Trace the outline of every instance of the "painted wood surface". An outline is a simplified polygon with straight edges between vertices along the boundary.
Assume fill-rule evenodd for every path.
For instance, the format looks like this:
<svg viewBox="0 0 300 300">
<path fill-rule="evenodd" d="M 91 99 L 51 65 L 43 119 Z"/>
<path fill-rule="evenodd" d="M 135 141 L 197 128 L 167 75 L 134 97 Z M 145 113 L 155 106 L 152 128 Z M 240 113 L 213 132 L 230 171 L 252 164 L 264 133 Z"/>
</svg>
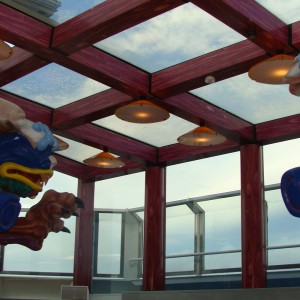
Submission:
<svg viewBox="0 0 300 300">
<path fill-rule="evenodd" d="M 69 54 L 82 49 L 88 46 L 111 36 L 165 12 L 178 6 L 184 4 L 182 0 L 166 0 L 168 1 L 154 0 L 151 1 L 147 0 L 110 0 L 103 3 L 58 26 L 54 31 L 53 47 L 57 48 L 59 50 Z M 83 22 L 86 26 L 82 26 Z"/>
<path fill-rule="evenodd" d="M 166 168 L 151 166 L 146 168 L 145 197 L 144 228 L 144 245 L 143 268 L 143 290 L 148 291 L 164 290 L 165 286 L 165 249 L 166 227 Z"/>
<path fill-rule="evenodd" d="M 65 129 L 81 125 L 112 115 L 119 106 L 128 104 L 128 103 L 132 102 L 132 97 L 125 94 L 112 89 L 110 89 L 105 91 L 98 93 L 62 107 L 54 110 L 53 112 L 52 127 L 60 129 Z"/>
<path fill-rule="evenodd" d="M 262 155 L 262 150 L 261 146 L 254 144 L 241 146 L 241 213 L 242 235 L 242 284 L 243 288 L 265 288 L 267 283 L 266 278 L 266 215 L 264 200 L 263 160 Z"/>
<path fill-rule="evenodd" d="M 246 72 L 256 63 L 266 58 L 265 51 L 250 41 L 244 41 L 198 57 L 163 70 L 157 72 L 152 75 L 152 94 L 165 98 L 195 89 L 205 85 L 205 77 L 209 75 L 215 77 L 216 81 L 220 81 Z"/>
<path fill-rule="evenodd" d="M 73 285 L 78 286 L 88 286 L 91 292 L 92 276 L 92 268 L 93 246 L 93 225 L 94 203 L 95 183 L 78 180 L 78 192 L 77 196 L 84 202 L 84 209 L 80 209 L 79 216 L 76 221 L 75 249 L 74 258 Z"/>
<path fill-rule="evenodd" d="M 273 55 L 278 53 L 278 51 L 287 52 L 294 51 L 288 42 L 289 36 L 288 30 L 288 26 L 282 21 L 258 3 L 251 0 L 238 1 L 240 0 L 222 0 L 210 1 L 192 0 L 191 2 L 203 9 L 227 25 L 264 49 L 269 53 Z"/>
</svg>

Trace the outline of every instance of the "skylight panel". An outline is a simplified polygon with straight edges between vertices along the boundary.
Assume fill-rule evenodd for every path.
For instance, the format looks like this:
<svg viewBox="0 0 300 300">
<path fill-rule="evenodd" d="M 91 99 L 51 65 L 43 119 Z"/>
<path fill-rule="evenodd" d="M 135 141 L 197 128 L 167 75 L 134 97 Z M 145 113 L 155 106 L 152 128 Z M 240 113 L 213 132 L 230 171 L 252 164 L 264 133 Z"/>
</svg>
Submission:
<svg viewBox="0 0 300 300">
<path fill-rule="evenodd" d="M 207 53 L 244 40 L 244 37 L 193 4 L 188 3 L 122 32 L 106 39 L 94 45 L 95 46 L 139 67 L 149 72 L 154 72 L 171 66 Z"/>
</svg>

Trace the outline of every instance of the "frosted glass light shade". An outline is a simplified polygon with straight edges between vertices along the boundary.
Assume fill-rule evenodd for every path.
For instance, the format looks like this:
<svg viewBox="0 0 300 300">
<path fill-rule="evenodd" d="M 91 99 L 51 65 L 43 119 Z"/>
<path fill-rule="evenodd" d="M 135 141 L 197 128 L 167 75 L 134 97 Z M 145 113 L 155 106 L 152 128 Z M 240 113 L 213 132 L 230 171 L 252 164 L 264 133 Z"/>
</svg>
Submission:
<svg viewBox="0 0 300 300">
<path fill-rule="evenodd" d="M 125 121 L 135 123 L 140 123 L 144 124 L 149 123 L 154 123 L 163 121 L 169 118 L 169 112 L 149 101 L 145 100 L 139 100 L 137 101 L 126 105 L 119 108 L 115 111 L 115 115 L 119 118 Z"/>
<path fill-rule="evenodd" d="M 204 126 L 201 126 L 181 136 L 177 139 L 178 143 L 191 146 L 205 146 L 216 145 L 222 143 L 226 141 L 226 138 L 220 134 L 215 131 L 208 128 Z"/>
<path fill-rule="evenodd" d="M 289 55 L 281 54 L 280 55 L 276 55 L 270 58 L 256 64 L 248 70 L 248 74 L 251 79 L 261 83 L 270 84 L 285 84 L 285 77 L 288 72 L 293 65 L 294 61 L 294 57 Z"/>
<path fill-rule="evenodd" d="M 83 163 L 88 165 L 90 166 L 102 168 L 120 168 L 126 165 L 125 164 L 125 163 L 120 160 L 109 153 L 104 151 L 98 154 L 97 155 L 84 160 Z"/>
</svg>

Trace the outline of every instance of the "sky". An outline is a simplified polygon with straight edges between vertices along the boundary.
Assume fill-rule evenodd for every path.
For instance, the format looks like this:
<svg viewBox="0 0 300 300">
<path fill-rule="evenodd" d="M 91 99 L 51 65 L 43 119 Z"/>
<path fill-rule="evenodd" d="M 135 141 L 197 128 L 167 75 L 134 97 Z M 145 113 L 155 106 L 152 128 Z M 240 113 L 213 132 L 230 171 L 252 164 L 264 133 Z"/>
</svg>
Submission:
<svg viewBox="0 0 300 300">
<path fill-rule="evenodd" d="M 116 55 L 150 72 L 156 71 L 238 41 L 244 38 L 205 15 L 189 3 L 164 15 L 160 16 L 101 42 L 96 45 L 102 49 L 111 51 Z M 258 123 L 274 117 L 273 112 L 280 113 L 275 117 L 300 112 L 300 99 L 288 95 L 287 87 L 273 88 L 251 82 L 245 75 L 240 75 L 228 82 L 224 81 L 193 92 L 219 106 L 231 110 L 235 114 L 253 123 Z M 167 202 L 236 190 L 240 188 L 240 173 L 239 152 L 168 167 L 167 172 Z M 58 107 L 109 88 L 102 84 L 67 70 L 55 64 L 51 64 L 35 72 L 4 87 L 4 89 L 54 108 Z M 4 268 L 31 270 L 58 270 L 72 272 L 72 266 L 74 235 L 53 234 L 48 238 L 42 251 L 33 252 L 21 246 L 8 246 Z M 219 200 L 200 204 L 206 211 L 206 250 L 238 249 L 240 245 L 240 231 L 239 200 L 234 199 Z M 138 173 L 96 183 L 95 209 L 108 208 L 127 209 L 144 206 L 145 173 Z M 270 215 L 270 241 L 271 245 L 299 243 L 300 220 L 288 214 L 279 194 L 267 196 Z M 288 169 L 299 165 L 299 153 L 300 141 L 299 139 L 264 147 L 265 184 L 279 183 L 282 175 Z M 183 213 L 170 218 L 167 227 L 167 251 L 172 254 L 190 252 L 193 242 L 191 215 Z M 276 1 L 258 1 L 275 11 L 291 17 L 286 23 L 298 21 L 300 6 L 298 1 Z M 48 184 L 45 190 L 53 188 L 59 191 L 77 192 L 77 179 L 56 172 Z M 75 6 L 73 1 L 62 1 L 62 6 L 67 10 L 59 10 L 53 17 L 56 21 L 61 22 L 86 8 L 81 6 L 102 2 L 78 1 Z M 272 262 L 283 261 L 288 255 L 281 251 L 274 251 Z M 115 243 L 111 247 L 111 261 L 118 262 L 120 257 Z M 212 257 L 208 260 L 211 267 L 224 263 L 224 257 Z M 191 264 L 191 259 L 181 259 L 177 266 L 182 269 Z M 103 240 L 109 242 L 111 236 L 119 236 L 118 228 L 113 235 L 107 230 L 107 236 L 102 236 Z M 31 200 L 22 200 L 23 207 L 29 207 L 39 199 Z M 299 249 L 288 251 L 298 259 Z M 225 262 L 237 262 L 236 254 Z M 74 231 L 73 218 L 68 226 Z M 237 110 L 237 103 L 242 105 L 242 109 Z M 15 257 L 22 257 L 21 261 L 16 261 Z M 169 264 L 170 271 L 175 264 Z M 285 99 L 284 106 L 279 104 Z M 108 250 L 103 248 L 104 255 Z M 107 263 L 106 268 L 112 267 Z M 134 131 L 127 134 L 134 135 Z"/>
</svg>

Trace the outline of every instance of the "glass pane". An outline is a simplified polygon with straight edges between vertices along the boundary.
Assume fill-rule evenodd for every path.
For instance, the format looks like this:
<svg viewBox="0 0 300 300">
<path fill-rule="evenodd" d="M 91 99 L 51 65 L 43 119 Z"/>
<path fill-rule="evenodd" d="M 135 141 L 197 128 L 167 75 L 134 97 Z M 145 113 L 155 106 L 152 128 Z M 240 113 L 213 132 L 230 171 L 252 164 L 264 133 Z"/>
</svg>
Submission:
<svg viewBox="0 0 300 300">
<path fill-rule="evenodd" d="M 224 269 L 237 268 L 241 268 L 241 254 L 239 253 L 223 253 L 225 254 L 207 255 L 204 258 L 204 266 L 205 270 Z"/>
<path fill-rule="evenodd" d="M 94 205 L 96 209 L 104 208 L 107 209 L 122 209 L 140 207 L 144 207 L 145 191 L 145 176 L 144 172 L 123 176 L 102 181 L 95 182 L 95 203 Z"/>
<path fill-rule="evenodd" d="M 195 216 L 193 212 L 185 205 L 179 205 L 181 206 L 168 207 L 166 211 L 166 256 L 171 255 L 185 254 L 190 253 L 194 253 L 194 246 L 195 242 L 194 237 L 194 228 Z M 185 258 L 167 259 L 166 262 L 166 271 L 169 272 L 190 271 L 194 270 L 194 257 L 183 257 Z"/>
<path fill-rule="evenodd" d="M 122 214 L 99 213 L 99 225 L 98 248 L 97 271 L 98 274 L 111 274 L 116 275 L 120 274 L 121 250 L 121 241 L 122 219 Z"/>
<path fill-rule="evenodd" d="M 240 157 L 238 152 L 229 154 L 200 160 L 176 165 L 167 167 L 167 202 L 171 201 L 184 199 L 225 192 L 236 190 L 240 190 Z"/>
<path fill-rule="evenodd" d="M 264 159 L 264 177 L 265 185 L 280 183 L 282 175 L 288 170 L 300 166 L 299 150 L 300 146 L 300 139 L 295 139 L 288 141 L 267 145 L 263 147 Z"/>
<path fill-rule="evenodd" d="M 59 107 L 100 92 L 110 88 L 96 81 L 56 64 L 52 63 L 4 86 L 1 88 L 4 90 L 28 99 L 38 103 L 40 103 L 52 108 L 57 108 Z"/>
<path fill-rule="evenodd" d="M 65 225 L 71 232 L 71 234 L 62 232 L 58 233 L 50 233 L 45 240 L 42 249 L 38 251 L 33 251 L 21 245 L 8 245 L 5 247 L 4 264 L 4 271 L 36 272 L 73 273 L 74 254 L 75 232 L 75 217 L 66 219 L 64 219 Z"/>
<path fill-rule="evenodd" d="M 289 214 L 288 210 L 286 208 L 281 195 L 281 191 L 279 189 L 277 190 L 269 191 L 265 193 L 265 198 L 267 202 L 268 206 L 268 246 L 282 246 L 287 245 L 300 244 L 300 232 L 299 219 Z M 271 256 L 273 251 L 271 251 L 270 254 Z M 284 254 L 283 252 L 280 253 Z"/>
<path fill-rule="evenodd" d="M 287 24 L 290 24 L 295 22 L 299 20 L 300 2 L 298 1 L 290 1 L 292 0 L 287 1 L 261 0 L 257 0 L 255 1 L 259 3 L 272 13 L 282 20 L 284 22 Z"/>
<path fill-rule="evenodd" d="M 164 121 L 156 123 L 148 124 L 139 124 L 131 123 L 121 120 L 114 115 L 109 117 L 104 118 L 92 123 L 94 123 L 103 127 L 117 132 L 157 147 L 160 147 L 168 145 L 177 143 L 177 138 L 181 135 L 197 127 L 198 126 L 173 115 L 170 115 L 170 118 Z"/>
<path fill-rule="evenodd" d="M 288 85 L 271 85 L 258 83 L 250 79 L 246 73 L 235 77 L 208 85 L 192 91 L 191 93 L 245 120 L 255 124 L 296 114 L 300 112 L 300 103 L 298 98 L 289 93 Z"/>
<path fill-rule="evenodd" d="M 220 251 L 241 250 L 241 213 L 240 196 L 224 198 L 214 200 L 201 202 L 197 202 L 205 212 L 205 252 Z M 233 267 L 241 267 L 241 253 L 234 253 L 232 254 L 228 254 L 212 255 L 214 256 L 208 255 L 204 256 L 205 266 L 208 269 L 215 269 Z"/>
<path fill-rule="evenodd" d="M 271 266 L 281 265 L 290 264 L 300 264 L 300 246 L 297 248 L 275 249 L 271 250 L 268 251 L 268 265 Z"/>
<path fill-rule="evenodd" d="M 59 135 L 55 135 L 60 138 L 64 141 L 69 144 L 69 148 L 60 152 L 59 151 L 59 155 L 63 156 L 82 163 L 84 159 L 91 157 L 101 152 L 102 152 L 102 150 L 71 140 L 64 137 L 60 137 Z"/>
<path fill-rule="evenodd" d="M 188 3 L 145 22 L 98 43 L 95 46 L 108 52 L 149 72 L 153 72 L 179 63 L 240 41 L 246 39 L 221 22 L 217 20 L 193 4 Z"/>
<path fill-rule="evenodd" d="M 28 0 L 26 1 L 22 0 L 1 0 L 0 2 L 5 3 L 21 11 L 53 26 L 57 25 L 66 21 L 87 10 L 100 3 L 104 2 L 104 0 L 87 0 L 83 1 L 65 0 Z"/>
<path fill-rule="evenodd" d="M 46 186 L 44 186 L 43 191 L 37 195 L 37 197 L 33 199 L 25 198 L 21 198 L 21 203 L 23 208 L 28 208 L 36 204 L 42 197 L 46 191 L 52 189 L 58 192 L 65 192 L 72 193 L 77 196 L 77 193 L 78 179 L 62 173 L 55 171 L 52 177 L 48 182 Z"/>
<path fill-rule="evenodd" d="M 179 257 L 177 258 L 167 258 L 166 261 L 166 271 L 167 273 L 176 272 L 189 272 L 194 271 L 194 257 Z"/>
</svg>

